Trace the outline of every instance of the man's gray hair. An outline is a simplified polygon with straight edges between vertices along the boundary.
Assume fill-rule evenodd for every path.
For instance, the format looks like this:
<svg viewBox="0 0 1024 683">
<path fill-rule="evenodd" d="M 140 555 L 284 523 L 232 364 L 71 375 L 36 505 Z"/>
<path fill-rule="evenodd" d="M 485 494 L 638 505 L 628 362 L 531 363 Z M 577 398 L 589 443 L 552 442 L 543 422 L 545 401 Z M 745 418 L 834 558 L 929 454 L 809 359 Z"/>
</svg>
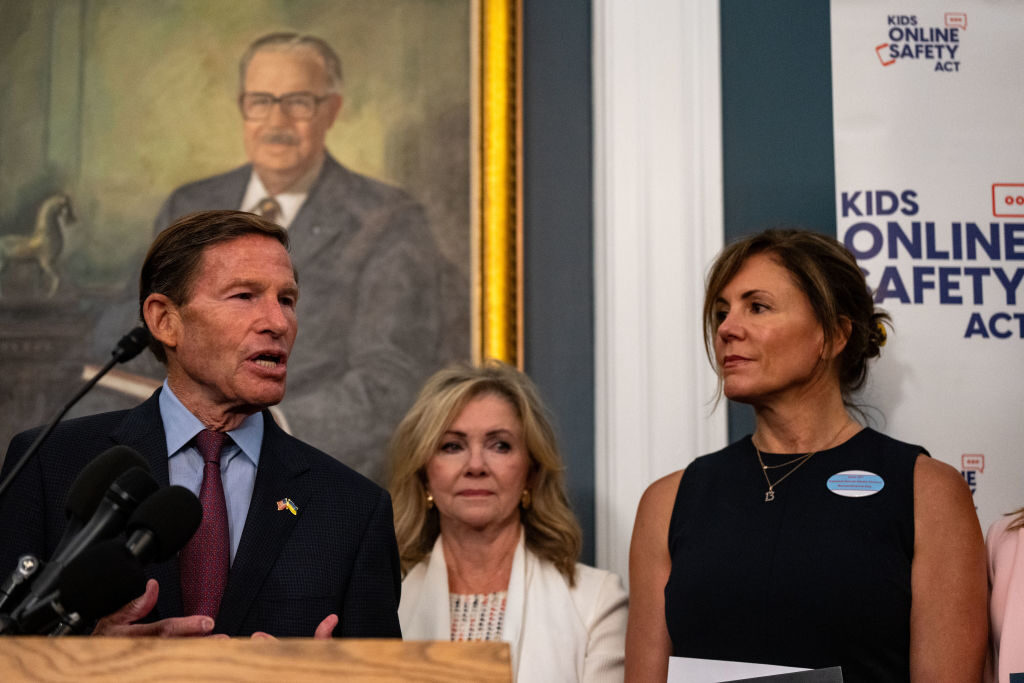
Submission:
<svg viewBox="0 0 1024 683">
<path fill-rule="evenodd" d="M 239 91 L 244 93 L 246 75 L 250 61 L 257 52 L 265 50 L 286 50 L 298 48 L 307 48 L 312 50 L 321 57 L 324 62 L 328 92 L 340 93 L 342 82 L 342 69 L 340 59 L 330 45 L 318 37 L 291 32 L 276 32 L 262 36 L 251 43 L 241 58 L 239 68 Z"/>
</svg>

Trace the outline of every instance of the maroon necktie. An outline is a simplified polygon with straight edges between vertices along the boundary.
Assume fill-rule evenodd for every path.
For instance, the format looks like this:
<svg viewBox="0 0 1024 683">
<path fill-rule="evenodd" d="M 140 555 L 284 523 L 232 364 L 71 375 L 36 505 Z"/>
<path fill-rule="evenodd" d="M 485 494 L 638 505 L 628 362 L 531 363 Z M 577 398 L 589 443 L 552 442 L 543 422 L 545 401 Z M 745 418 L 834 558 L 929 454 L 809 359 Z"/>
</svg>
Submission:
<svg viewBox="0 0 1024 683">
<path fill-rule="evenodd" d="M 204 461 L 204 473 L 199 497 L 203 510 L 200 526 L 188 543 L 182 550 L 179 558 L 184 612 L 186 616 L 201 614 L 216 618 L 226 584 L 230 560 L 230 549 L 226 506 L 220 471 L 220 461 L 221 449 L 227 434 L 205 429 L 196 436 L 196 445 Z"/>
</svg>

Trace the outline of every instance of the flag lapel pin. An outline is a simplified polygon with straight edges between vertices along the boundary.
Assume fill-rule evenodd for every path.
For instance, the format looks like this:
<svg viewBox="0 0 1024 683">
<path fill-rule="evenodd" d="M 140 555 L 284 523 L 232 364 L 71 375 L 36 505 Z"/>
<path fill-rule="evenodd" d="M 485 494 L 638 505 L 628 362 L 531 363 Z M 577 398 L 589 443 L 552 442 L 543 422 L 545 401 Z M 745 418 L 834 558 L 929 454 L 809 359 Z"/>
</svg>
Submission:
<svg viewBox="0 0 1024 683">
<path fill-rule="evenodd" d="M 293 515 L 297 515 L 298 509 L 294 502 L 289 498 L 280 499 L 276 504 L 278 511 L 287 510 Z"/>
</svg>

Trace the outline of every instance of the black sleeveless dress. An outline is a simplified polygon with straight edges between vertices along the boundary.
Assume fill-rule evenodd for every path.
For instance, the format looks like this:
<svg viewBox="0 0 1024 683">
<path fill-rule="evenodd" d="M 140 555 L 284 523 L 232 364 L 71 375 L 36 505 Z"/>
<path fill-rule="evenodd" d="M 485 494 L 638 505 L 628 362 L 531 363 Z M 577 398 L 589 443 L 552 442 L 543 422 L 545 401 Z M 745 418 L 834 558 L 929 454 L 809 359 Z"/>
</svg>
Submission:
<svg viewBox="0 0 1024 683">
<path fill-rule="evenodd" d="M 842 666 L 846 683 L 909 680 L 909 640 L 914 529 L 913 470 L 920 446 L 906 444 L 866 428 L 838 447 L 816 454 L 775 487 L 775 500 L 765 502 L 767 486 L 749 436 L 716 453 L 697 458 L 682 476 L 672 514 L 668 536 L 672 568 L 665 590 L 666 619 L 674 655 L 813 668 Z M 833 476 L 848 471 L 867 471 L 881 478 L 881 491 L 861 497 L 850 497 L 850 481 L 859 475 Z M 762 454 L 768 466 L 792 460 L 794 455 Z M 832 491 L 826 483 L 846 479 L 845 496 Z M 773 483 L 791 468 L 769 469 Z"/>
</svg>

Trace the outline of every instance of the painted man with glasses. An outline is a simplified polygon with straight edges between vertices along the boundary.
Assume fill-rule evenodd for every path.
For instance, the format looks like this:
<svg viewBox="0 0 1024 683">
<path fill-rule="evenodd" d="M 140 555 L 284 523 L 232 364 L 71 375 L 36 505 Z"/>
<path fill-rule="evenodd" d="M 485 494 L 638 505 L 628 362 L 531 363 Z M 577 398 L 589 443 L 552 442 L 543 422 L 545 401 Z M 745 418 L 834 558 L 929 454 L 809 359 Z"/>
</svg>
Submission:
<svg viewBox="0 0 1024 683">
<path fill-rule="evenodd" d="M 320 38 L 292 33 L 273 33 L 255 40 L 241 58 L 238 102 L 248 163 L 227 173 L 190 183 L 174 191 L 162 207 L 155 226 L 159 231 L 184 214 L 208 209 L 239 209 L 264 215 L 290 231 L 293 261 L 302 283 L 303 330 L 289 365 L 289 396 L 280 407 L 293 433 L 378 481 L 383 481 L 385 443 L 424 379 L 445 361 L 442 338 L 441 287 L 444 262 L 427 225 L 423 208 L 403 191 L 354 172 L 339 164 L 325 148 L 325 137 L 343 106 L 341 63 L 335 52 Z"/>
</svg>

